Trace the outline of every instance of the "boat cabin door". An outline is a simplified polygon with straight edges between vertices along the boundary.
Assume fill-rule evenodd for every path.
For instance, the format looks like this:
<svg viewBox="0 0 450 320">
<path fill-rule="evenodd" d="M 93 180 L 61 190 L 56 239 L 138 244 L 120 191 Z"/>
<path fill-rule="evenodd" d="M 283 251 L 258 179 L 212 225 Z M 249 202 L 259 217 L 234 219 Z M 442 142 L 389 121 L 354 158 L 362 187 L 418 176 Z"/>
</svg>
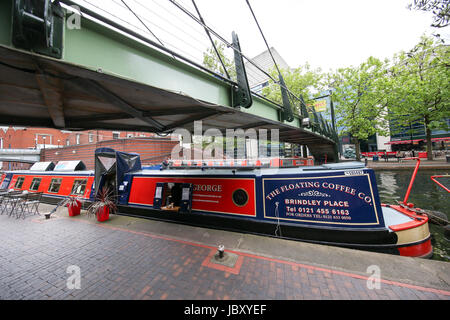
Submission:
<svg viewBox="0 0 450 320">
<path fill-rule="evenodd" d="M 140 156 L 135 153 L 127 153 L 108 148 L 98 148 L 95 152 L 95 181 L 94 188 L 95 190 L 94 197 L 96 197 L 99 191 L 103 188 L 108 188 L 110 192 L 114 195 L 114 199 L 118 202 L 119 196 L 123 196 L 126 191 L 127 183 L 124 183 L 125 176 L 129 173 L 141 170 L 141 165 Z"/>
<path fill-rule="evenodd" d="M 110 193 L 116 200 L 117 192 L 117 174 L 115 162 L 115 157 L 110 157 L 98 156 L 98 163 L 96 163 L 95 182 L 95 190 L 97 195 L 99 191 L 105 188 L 108 189 L 108 193 Z"/>
<path fill-rule="evenodd" d="M 192 208 L 192 202 L 193 184 L 183 183 L 182 186 L 181 196 L 180 207 L 180 212 L 183 212 L 190 213 Z"/>
<path fill-rule="evenodd" d="M 192 184 L 184 183 L 160 182 L 156 184 L 156 186 L 153 201 L 153 207 L 156 209 L 185 213 L 191 212 L 192 204 L 192 191 L 193 189 Z"/>
</svg>

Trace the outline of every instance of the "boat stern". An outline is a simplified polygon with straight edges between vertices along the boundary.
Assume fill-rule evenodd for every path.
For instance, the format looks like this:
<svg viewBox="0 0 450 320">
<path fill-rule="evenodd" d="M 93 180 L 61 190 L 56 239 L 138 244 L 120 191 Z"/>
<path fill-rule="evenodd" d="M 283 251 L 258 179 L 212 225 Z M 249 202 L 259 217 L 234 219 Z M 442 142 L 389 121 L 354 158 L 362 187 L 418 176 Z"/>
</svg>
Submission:
<svg viewBox="0 0 450 320">
<path fill-rule="evenodd" d="M 397 242 L 396 244 L 398 252 L 401 256 L 407 256 L 425 258 L 430 258 L 433 254 L 433 249 L 431 243 L 431 237 L 428 225 L 429 218 L 425 215 L 418 214 L 412 210 L 399 205 L 383 205 L 383 212 L 385 215 L 385 220 L 389 229 L 397 235 Z M 395 219 L 391 218 L 395 215 Z"/>
</svg>

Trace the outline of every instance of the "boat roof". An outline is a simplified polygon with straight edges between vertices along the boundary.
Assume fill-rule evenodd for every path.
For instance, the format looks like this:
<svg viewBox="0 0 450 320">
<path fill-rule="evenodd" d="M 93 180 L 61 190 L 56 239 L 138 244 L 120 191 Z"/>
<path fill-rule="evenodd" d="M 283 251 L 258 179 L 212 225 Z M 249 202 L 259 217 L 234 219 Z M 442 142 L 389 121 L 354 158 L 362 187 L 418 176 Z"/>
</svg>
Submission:
<svg viewBox="0 0 450 320">
<path fill-rule="evenodd" d="M 93 175 L 94 171 L 93 170 L 73 171 L 40 171 L 20 170 L 16 170 L 12 171 L 3 171 L 6 173 L 11 173 L 19 175 L 23 175 L 27 174 L 27 175 L 31 174 L 36 175 Z"/>
<path fill-rule="evenodd" d="M 326 171 L 334 171 L 357 170 L 368 169 L 363 162 L 351 161 L 353 162 L 332 163 L 314 166 L 282 167 L 237 167 L 231 168 L 207 167 L 199 168 L 195 167 L 189 168 L 182 167 L 176 168 L 170 168 L 160 169 L 160 166 L 151 167 L 145 167 L 141 170 L 128 173 L 130 174 L 136 175 L 177 175 L 175 176 L 198 175 L 210 176 L 219 175 L 239 175 L 243 176 L 254 175 L 258 176 L 265 175 L 275 175 L 285 174 L 287 175 L 303 173 L 305 174 L 322 173 Z M 4 171 L 16 174 L 28 174 L 32 173 L 36 175 L 94 175 L 94 170 L 75 171 L 67 172 L 69 171 L 41 171 L 17 170 L 15 171 Z"/>
<path fill-rule="evenodd" d="M 208 167 L 199 168 L 195 167 L 189 168 L 182 167 L 161 169 L 153 168 L 151 169 L 145 168 L 141 171 L 133 172 L 133 174 L 149 175 L 177 175 L 175 176 L 198 175 L 212 176 L 217 175 L 240 175 L 244 176 L 249 175 L 254 175 L 259 176 L 264 175 L 287 174 L 285 175 L 304 173 L 322 173 L 325 171 L 337 171 L 363 169 L 367 169 L 364 163 L 355 161 L 351 162 L 337 163 L 326 164 L 315 166 L 280 167 L 236 167 L 232 168 Z"/>
</svg>

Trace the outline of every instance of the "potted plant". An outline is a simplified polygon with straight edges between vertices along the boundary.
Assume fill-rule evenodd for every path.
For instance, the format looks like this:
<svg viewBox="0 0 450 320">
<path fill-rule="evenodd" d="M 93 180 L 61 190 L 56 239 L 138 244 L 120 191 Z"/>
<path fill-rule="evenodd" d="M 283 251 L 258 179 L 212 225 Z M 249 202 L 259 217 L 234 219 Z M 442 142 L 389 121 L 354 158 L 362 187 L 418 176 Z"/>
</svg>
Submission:
<svg viewBox="0 0 450 320">
<path fill-rule="evenodd" d="M 87 211 L 88 215 L 94 215 L 97 217 L 97 221 L 101 222 L 109 219 L 109 214 L 114 213 L 117 209 L 117 207 L 114 199 L 114 195 L 113 191 L 108 188 L 103 187 L 98 193 L 94 202 L 88 207 Z"/>
<path fill-rule="evenodd" d="M 80 200 L 82 199 L 79 197 L 73 196 L 69 196 L 65 198 L 62 204 L 62 206 L 67 206 L 68 208 L 69 216 L 76 216 L 80 214 L 81 209 L 82 205 Z"/>
</svg>

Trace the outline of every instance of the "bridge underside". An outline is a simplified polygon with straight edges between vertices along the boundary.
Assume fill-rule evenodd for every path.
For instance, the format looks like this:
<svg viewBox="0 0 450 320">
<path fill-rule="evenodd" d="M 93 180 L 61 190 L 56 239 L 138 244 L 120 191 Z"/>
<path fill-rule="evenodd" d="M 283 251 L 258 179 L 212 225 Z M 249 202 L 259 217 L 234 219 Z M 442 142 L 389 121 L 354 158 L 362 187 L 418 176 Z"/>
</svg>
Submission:
<svg viewBox="0 0 450 320">
<path fill-rule="evenodd" d="M 214 127 L 225 133 L 225 129 L 279 129 L 279 141 L 307 145 L 314 156 L 322 158 L 326 155 L 329 161 L 335 160 L 335 145 L 333 141 L 310 131 L 266 118 L 234 108 L 202 101 L 178 92 L 169 91 L 116 76 L 55 59 L 0 45 L 0 125 L 47 127 L 71 130 L 106 129 L 113 130 L 159 132 L 171 132 L 177 128 L 184 128 L 193 133 L 194 121 L 201 120 L 203 131 Z"/>
</svg>

